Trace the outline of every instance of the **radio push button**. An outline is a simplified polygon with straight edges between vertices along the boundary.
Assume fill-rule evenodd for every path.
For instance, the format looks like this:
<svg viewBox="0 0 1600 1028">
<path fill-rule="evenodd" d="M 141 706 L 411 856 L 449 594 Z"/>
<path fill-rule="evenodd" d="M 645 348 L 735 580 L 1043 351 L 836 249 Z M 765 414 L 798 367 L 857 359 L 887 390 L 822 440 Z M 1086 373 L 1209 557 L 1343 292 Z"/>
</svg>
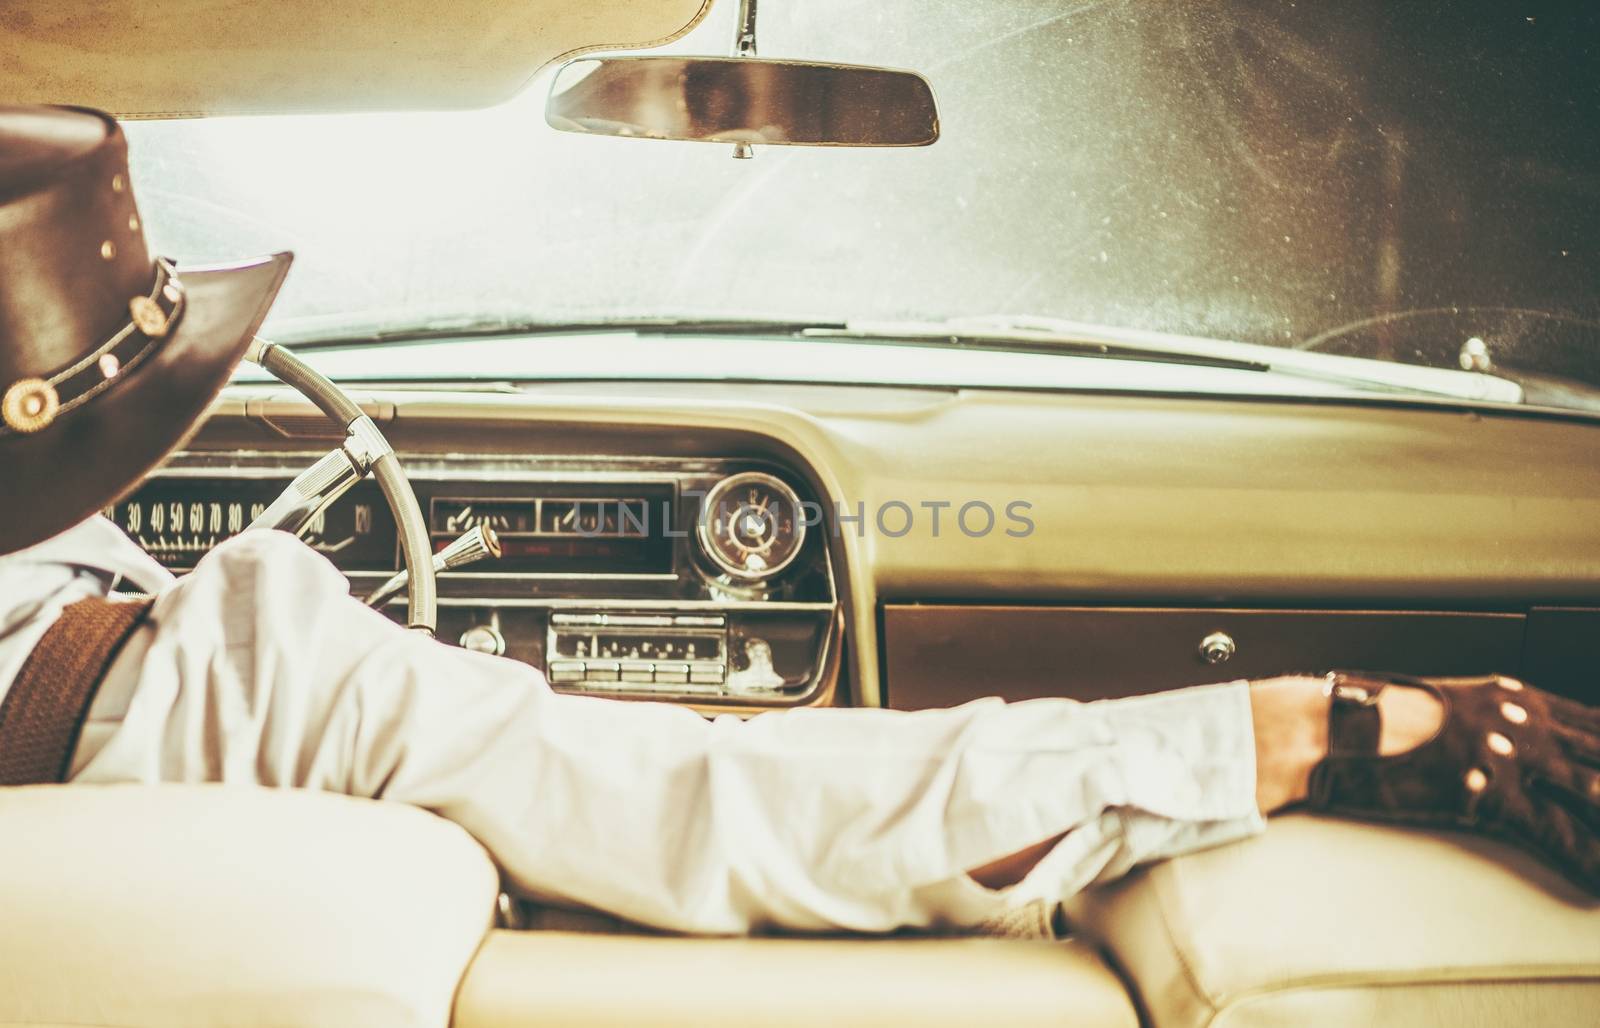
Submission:
<svg viewBox="0 0 1600 1028">
<path fill-rule="evenodd" d="M 654 681 L 654 664 L 647 662 L 635 662 L 629 661 L 621 663 L 620 669 L 621 681 L 628 682 L 650 683 Z"/>
<path fill-rule="evenodd" d="M 725 667 L 720 664 L 691 665 L 689 681 L 695 684 L 721 684 L 725 677 Z"/>
<path fill-rule="evenodd" d="M 671 684 L 684 684 L 689 682 L 689 666 L 685 664 L 656 664 L 655 668 L 654 681 L 658 683 Z"/>
<path fill-rule="evenodd" d="M 585 678 L 589 681 L 619 681 L 621 667 L 619 663 L 614 661 L 590 661 L 585 666 Z"/>
<path fill-rule="evenodd" d="M 548 667 L 549 680 L 552 684 L 581 682 L 585 678 L 587 669 L 583 661 L 551 661 Z"/>
</svg>

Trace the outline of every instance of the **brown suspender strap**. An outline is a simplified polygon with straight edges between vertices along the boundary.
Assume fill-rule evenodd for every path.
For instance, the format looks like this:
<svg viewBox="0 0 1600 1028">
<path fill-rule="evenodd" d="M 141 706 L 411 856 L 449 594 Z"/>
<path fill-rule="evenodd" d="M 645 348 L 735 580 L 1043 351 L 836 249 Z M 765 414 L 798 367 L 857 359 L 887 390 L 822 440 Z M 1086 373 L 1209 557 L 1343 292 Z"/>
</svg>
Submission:
<svg viewBox="0 0 1600 1028">
<path fill-rule="evenodd" d="M 146 619 L 151 601 L 115 602 L 92 597 L 67 606 L 24 663 L 0 706 L 0 786 L 64 782 L 70 770 L 70 764 L 91 703 L 106 672 L 128 637 Z"/>
</svg>

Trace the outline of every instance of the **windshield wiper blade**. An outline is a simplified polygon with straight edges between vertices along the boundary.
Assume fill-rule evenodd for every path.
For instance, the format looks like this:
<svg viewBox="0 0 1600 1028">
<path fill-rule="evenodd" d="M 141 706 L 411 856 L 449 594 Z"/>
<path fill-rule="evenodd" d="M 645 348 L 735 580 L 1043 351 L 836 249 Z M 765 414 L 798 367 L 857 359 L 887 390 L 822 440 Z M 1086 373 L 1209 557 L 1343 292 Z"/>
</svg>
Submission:
<svg viewBox="0 0 1600 1028">
<path fill-rule="evenodd" d="M 452 319 L 433 319 L 424 324 L 379 328 L 329 331 L 308 326 L 298 331 L 292 328 L 273 334 L 274 341 L 301 351 L 358 347 L 382 344 L 425 343 L 431 341 L 499 337 L 565 335 L 615 332 L 642 335 L 727 335 L 796 336 L 812 331 L 843 331 L 845 322 L 751 318 L 696 318 L 664 317 L 554 321 L 472 317 Z"/>
<path fill-rule="evenodd" d="M 1307 352 L 1287 348 L 1179 335 L 1149 330 L 1081 323 L 1050 317 L 998 315 L 927 323 L 849 322 L 850 337 L 952 342 L 956 345 L 1166 363 L 1277 374 L 1324 382 L 1363 391 L 1515 404 L 1523 401 L 1522 390 L 1516 383 L 1493 375 Z"/>
<path fill-rule="evenodd" d="M 842 330 L 815 327 L 804 332 L 805 339 L 833 338 L 919 344 L 935 342 L 955 348 L 1003 350 L 1008 352 L 1093 357 L 1117 360 L 1138 360 L 1231 370 L 1270 372 L 1274 366 L 1265 360 L 1127 338 L 1122 331 L 1075 327 L 1072 331 L 1023 325 L 992 325 L 977 319 L 955 319 L 944 322 L 886 322 L 851 320 Z"/>
</svg>

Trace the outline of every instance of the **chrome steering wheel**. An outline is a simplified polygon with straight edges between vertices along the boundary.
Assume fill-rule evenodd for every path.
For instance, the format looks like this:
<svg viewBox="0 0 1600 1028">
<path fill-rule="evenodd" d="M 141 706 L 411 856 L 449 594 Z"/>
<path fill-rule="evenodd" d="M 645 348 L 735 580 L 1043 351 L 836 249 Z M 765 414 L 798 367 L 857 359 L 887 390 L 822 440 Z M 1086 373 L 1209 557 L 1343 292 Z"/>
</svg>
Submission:
<svg viewBox="0 0 1600 1028">
<path fill-rule="evenodd" d="M 408 627 L 433 634 L 437 626 L 437 599 L 434 557 L 427 526 L 411 486 L 393 450 L 373 421 L 335 384 L 281 346 L 256 337 L 244 356 L 304 396 L 345 431 L 344 442 L 301 474 L 247 529 L 268 528 L 282 529 L 298 535 L 313 519 L 370 472 L 377 480 L 397 525 L 407 578 Z"/>
</svg>

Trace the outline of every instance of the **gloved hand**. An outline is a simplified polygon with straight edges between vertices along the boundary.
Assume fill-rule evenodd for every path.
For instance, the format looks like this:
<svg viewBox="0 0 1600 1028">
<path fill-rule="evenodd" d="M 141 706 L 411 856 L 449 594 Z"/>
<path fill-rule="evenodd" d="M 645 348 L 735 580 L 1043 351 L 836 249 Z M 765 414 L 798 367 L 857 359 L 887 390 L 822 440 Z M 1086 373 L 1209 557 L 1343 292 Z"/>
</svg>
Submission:
<svg viewBox="0 0 1600 1028">
<path fill-rule="evenodd" d="M 1501 676 L 1449 679 L 1358 672 L 1332 672 L 1328 677 L 1330 699 L 1329 754 L 1311 771 L 1309 808 L 1362 819 L 1404 824 L 1464 829 L 1506 841 L 1534 853 L 1593 894 L 1600 895 L 1600 710 Z M 1444 705 L 1441 727 L 1432 739 L 1403 753 L 1379 755 L 1379 693 L 1389 685 L 1426 689 Z"/>
</svg>

